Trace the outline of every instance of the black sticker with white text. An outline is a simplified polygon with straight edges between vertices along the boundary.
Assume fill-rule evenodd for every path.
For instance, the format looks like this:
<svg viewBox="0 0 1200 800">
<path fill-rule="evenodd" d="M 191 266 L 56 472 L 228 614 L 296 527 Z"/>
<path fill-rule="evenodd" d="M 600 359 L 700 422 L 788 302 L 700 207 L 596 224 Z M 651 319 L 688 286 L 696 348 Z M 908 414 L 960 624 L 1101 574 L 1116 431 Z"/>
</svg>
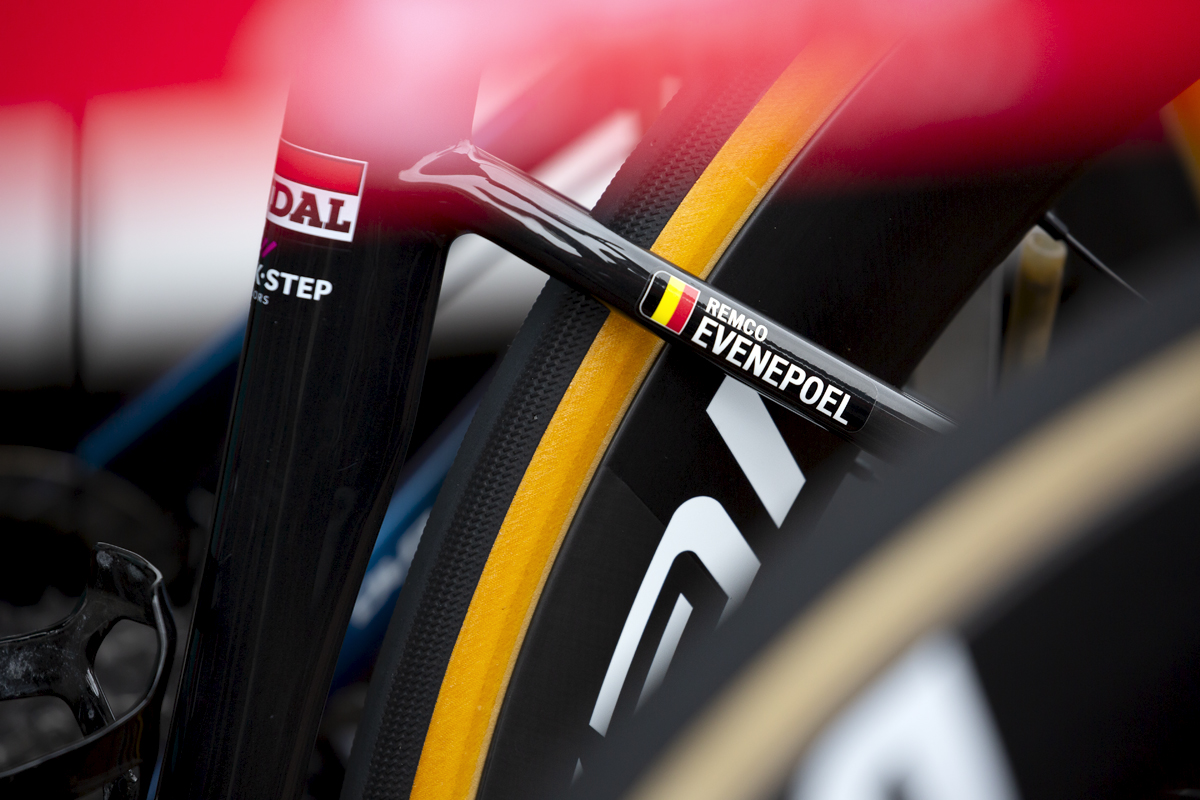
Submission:
<svg viewBox="0 0 1200 800">
<path fill-rule="evenodd" d="M 740 369 L 746 380 L 768 396 L 778 393 L 797 398 L 814 413 L 829 419 L 833 427 L 850 432 L 858 431 L 864 426 L 875 405 L 875 398 L 868 396 L 774 343 L 768 326 L 750 317 L 744 312 L 725 303 L 681 279 L 660 272 L 652 276 L 639 307 L 640 313 L 698 347 Z"/>
</svg>

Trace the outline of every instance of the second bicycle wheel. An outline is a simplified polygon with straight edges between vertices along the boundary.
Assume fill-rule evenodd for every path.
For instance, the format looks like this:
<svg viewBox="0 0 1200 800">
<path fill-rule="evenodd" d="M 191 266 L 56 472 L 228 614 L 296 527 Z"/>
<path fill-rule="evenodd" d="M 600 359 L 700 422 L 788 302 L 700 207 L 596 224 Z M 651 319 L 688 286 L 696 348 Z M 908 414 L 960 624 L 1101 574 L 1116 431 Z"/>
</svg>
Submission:
<svg viewBox="0 0 1200 800">
<path fill-rule="evenodd" d="M 762 561 L 770 557 L 784 523 L 815 519 L 856 459 L 856 450 L 648 334 L 593 300 L 550 282 L 503 362 L 432 513 L 377 665 L 344 794 L 347 798 L 512 798 L 568 789 L 595 741 L 624 724 L 666 673 L 677 647 L 708 633 L 745 594 Z M 1029 227 L 1077 167 L 1070 162 L 998 176 L 969 177 L 895 187 L 832 180 L 822 171 L 840 142 L 884 101 L 917 53 L 911 48 L 814 40 L 791 61 L 685 83 L 600 201 L 594 215 L 625 237 L 700 275 L 886 381 L 900 385 L 964 300 Z"/>
</svg>

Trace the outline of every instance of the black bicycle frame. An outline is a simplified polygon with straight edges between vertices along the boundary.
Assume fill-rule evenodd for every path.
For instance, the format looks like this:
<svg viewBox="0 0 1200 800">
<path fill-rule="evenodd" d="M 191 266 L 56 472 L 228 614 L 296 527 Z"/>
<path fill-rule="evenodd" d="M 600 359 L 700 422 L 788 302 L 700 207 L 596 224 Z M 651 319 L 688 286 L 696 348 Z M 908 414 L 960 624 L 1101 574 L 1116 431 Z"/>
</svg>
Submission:
<svg viewBox="0 0 1200 800">
<path fill-rule="evenodd" d="M 292 194 L 286 215 L 269 213 L 224 452 L 211 539 L 196 604 L 157 796 L 172 798 L 294 798 L 301 791 L 344 631 L 404 454 L 417 405 L 448 237 L 397 228 L 394 192 L 373 184 L 368 171 L 377 165 L 330 157 L 283 143 L 277 167 L 275 210 Z"/>
<path fill-rule="evenodd" d="M 775 400 L 867 449 L 889 455 L 914 436 L 948 426 L 943 418 L 744 305 L 606 230 L 577 205 L 466 144 L 429 156 L 407 170 L 384 166 L 367 180 L 376 165 L 305 149 L 285 140 L 281 145 L 218 490 L 213 533 L 197 601 L 160 784 L 160 798 L 292 798 L 301 792 L 342 637 L 403 456 L 414 417 L 446 251 L 457 233 L 475 230 L 629 315 L 669 341 L 685 346 Z"/>
<path fill-rule="evenodd" d="M 428 156 L 398 175 L 414 219 L 425 219 L 429 228 L 479 233 L 553 276 L 603 301 L 666 340 L 679 345 L 803 417 L 880 457 L 893 457 L 919 437 L 951 428 L 950 420 L 716 288 L 608 230 L 579 205 L 464 141 L 457 146 Z"/>
</svg>

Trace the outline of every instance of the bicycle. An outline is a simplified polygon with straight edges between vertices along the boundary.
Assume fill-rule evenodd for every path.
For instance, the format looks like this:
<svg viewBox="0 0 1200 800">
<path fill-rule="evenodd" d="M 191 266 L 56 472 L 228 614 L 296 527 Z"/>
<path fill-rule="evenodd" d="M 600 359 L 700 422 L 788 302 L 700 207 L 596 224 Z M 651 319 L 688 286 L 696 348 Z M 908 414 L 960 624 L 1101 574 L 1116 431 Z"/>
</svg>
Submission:
<svg viewBox="0 0 1200 800">
<path fill-rule="evenodd" d="M 280 234 L 279 245 L 264 261 L 259 278 L 267 292 L 282 291 L 298 308 L 299 318 L 270 321 L 269 303 L 258 297 L 243 355 L 243 376 L 239 388 L 239 399 L 231 424 L 231 444 L 226 457 L 226 472 L 223 483 L 233 494 L 223 494 L 217 510 L 219 522 L 202 590 L 207 598 L 219 582 L 222 592 L 198 612 L 191 639 L 195 645 L 184 682 L 204 682 L 206 689 L 185 691 L 185 699 L 180 700 L 164 783 L 165 791 L 184 788 L 175 782 L 185 765 L 216 784 L 235 779 L 247 781 L 239 785 L 239 791 L 268 793 L 297 784 L 301 761 L 307 756 L 302 747 L 291 747 L 287 756 L 246 751 L 268 746 L 272 731 L 283 727 L 300 731 L 297 739 L 304 740 L 320 714 L 312 693 L 304 693 L 295 706 L 288 702 L 300 690 L 294 687 L 327 684 L 330 653 L 335 651 L 332 617 L 347 616 L 346 589 L 341 576 L 360 572 L 365 556 L 361 543 L 352 546 L 361 527 L 371 528 L 382 514 L 382 507 L 377 500 L 367 503 L 358 496 L 377 497 L 396 467 L 397 454 L 403 446 L 395 440 L 385 446 L 373 443 L 368 423 L 333 406 L 339 393 L 326 391 L 302 401 L 281 391 L 280 383 L 310 379 L 307 371 L 304 375 L 283 366 L 284 361 L 262 364 L 264 346 L 283 347 L 283 351 L 320 353 L 331 335 L 334 340 L 343 340 L 350 351 L 322 363 L 310 362 L 311 376 L 361 385 L 365 378 L 346 374 L 363 363 L 368 344 L 354 338 L 366 329 L 426 331 L 417 335 L 414 342 L 396 333 L 388 346 L 399 349 L 403 356 L 366 374 L 381 385 L 364 387 L 381 395 L 375 405 L 384 421 L 377 424 L 403 441 L 404 416 L 411 412 L 411 401 L 395 398 L 380 388 L 394 385 L 413 372 L 424 344 L 429 322 L 428 304 L 405 305 L 403 308 L 371 307 L 389 288 L 426 296 L 435 282 L 439 247 L 445 243 L 426 233 L 392 241 L 376 241 L 371 248 L 362 248 L 363 238 L 349 248 L 355 258 L 365 258 L 371 286 L 366 287 L 361 274 L 334 272 L 343 268 L 347 254 L 330 248 L 328 253 L 306 243 L 301 237 Z M 497 376 L 498 392 L 518 390 L 524 380 L 548 396 L 534 398 L 537 404 L 528 414 L 536 425 L 525 419 L 509 429 L 521 443 L 519 447 L 510 446 L 508 455 L 488 452 L 487 442 L 466 443 L 467 461 L 450 476 L 445 503 L 453 503 L 455 495 L 462 495 L 473 473 L 493 472 L 486 459 L 529 461 L 538 449 L 543 430 L 553 423 L 548 412 L 557 406 L 571 407 L 575 399 L 562 403 L 558 399 L 569 391 L 576 365 L 584 361 L 593 338 L 608 325 L 605 310 L 581 297 L 568 295 L 565 290 L 552 287 L 533 315 L 524 340 L 515 345 L 510 368 Z M 357 454 L 352 462 L 336 468 L 351 471 L 351 476 L 363 482 L 343 487 L 332 498 L 308 498 L 313 508 L 290 508 L 298 517 L 287 524 L 287 553 L 266 552 L 256 537 L 238 536 L 228 525 L 247 524 L 261 510 L 256 511 L 262 498 L 247 490 L 240 470 L 249 462 L 263 462 L 274 448 L 282 446 L 288 440 L 298 445 L 301 434 L 311 435 L 316 424 L 314 441 L 343 446 L 347 435 L 357 437 L 352 449 Z M 543 566 L 530 569 L 519 607 L 508 620 L 497 626 L 486 619 L 466 626 L 476 631 L 494 628 L 507 642 L 508 654 L 497 676 L 487 678 L 491 712 L 467 721 L 470 736 L 478 744 L 472 754 L 469 746 L 464 768 L 456 766 L 452 789 L 473 791 L 481 776 L 484 755 L 478 746 L 490 737 L 491 720 L 499 713 L 499 696 L 509 666 L 516 657 L 515 644 L 533 604 L 533 597 L 547 568 L 545 558 L 558 549 L 558 536 L 565 532 L 565 516 L 571 512 L 597 456 L 575 456 L 572 475 L 576 488 L 562 487 L 553 503 L 546 503 L 543 496 L 522 501 L 546 506 L 559 520 L 542 520 L 542 529 L 554 535 L 542 537 L 535 547 L 541 550 L 533 555 L 542 559 Z M 379 236 L 390 208 L 374 206 L 366 181 L 367 165 L 375 160 L 333 158 L 315 159 L 319 163 L 334 164 L 321 178 L 326 194 L 312 192 L 311 208 L 304 198 L 304 189 L 296 187 L 314 185 L 295 179 L 303 170 L 280 176 L 286 182 L 279 185 L 296 190 L 286 214 L 301 232 L 319 227 L 338 242 L 348 235 L 352 240 L 365 229 L 370 236 Z M 959 244 L 982 262 L 993 261 L 1039 214 L 1042 205 L 1074 168 L 1073 165 L 1057 165 L 1033 176 L 1001 186 L 1013 201 L 1003 221 L 992 219 L 985 224 L 966 207 L 955 208 L 949 220 L 957 228 L 956 233 L 973 228 L 979 234 L 972 242 Z M 428 642 L 435 651 L 429 661 L 435 670 L 445 669 L 436 665 L 449 663 L 461 625 L 453 619 L 462 619 L 468 613 L 469 591 L 474 589 L 474 578 L 470 574 L 484 572 L 490 540 L 496 536 L 486 532 L 487 527 L 500 528 L 497 509 L 489 509 L 491 517 L 481 525 L 483 542 L 470 542 L 471 534 L 465 536 L 463 545 L 474 564 L 456 567 L 460 595 L 445 610 L 450 620 L 421 615 L 417 623 L 434 632 L 425 634 L 406 632 L 402 629 L 411 623 L 416 599 L 400 609 L 393 627 L 401 632 L 391 637 L 394 647 L 418 649 Z M 910 368 L 921 351 L 921 341 L 927 342 L 939 325 L 933 320 L 940 316 L 944 320 L 987 268 L 982 265 L 972 274 L 966 269 L 954 275 L 957 285 L 935 287 L 933 296 L 907 289 L 919 295 L 929 319 L 909 331 L 910 339 L 888 343 L 894 352 L 883 352 L 882 343 L 875 343 L 874 351 L 869 342 L 842 342 L 843 347 L 854 347 L 857 362 L 887 379 Z M 739 80 L 729 81 L 719 98 L 723 114 L 715 114 L 696 130 L 670 131 L 667 122 L 662 123 L 665 131 L 685 138 L 694 132 L 703 145 L 699 158 L 707 162 L 713 153 L 721 150 L 732 131 L 737 131 L 743 123 L 743 114 L 759 106 L 760 97 L 778 99 L 765 86 L 776 85 L 777 70 L 784 70 L 784 63 L 763 69 L 755 81 L 745 80 L 750 89 L 738 85 Z M 829 218 L 840 219 L 843 226 L 860 232 L 874 224 L 878 229 L 887 230 L 887 216 L 909 208 L 944 206 L 947 196 L 987 209 L 996 199 L 996 186 L 955 186 L 948 194 L 942 189 L 891 200 L 893 206 L 872 208 L 864 198 L 839 208 L 832 204 L 824 209 Z M 822 126 L 856 83 L 883 74 L 873 69 L 878 57 L 890 53 L 886 48 L 842 55 L 845 61 L 836 62 L 837 53 L 807 51 L 805 58 L 833 58 L 841 69 L 825 74 L 828 84 L 815 115 L 793 123 L 804 136 L 822 130 L 820 141 L 832 141 L 826 138 L 829 128 Z M 621 220 L 622 210 L 618 196 L 636 183 L 637 174 L 648 172 L 654 159 L 644 154 L 631 158 L 628 172 L 614 182 L 613 192 L 597 208 L 597 217 L 607 217 L 619 233 L 622 225 L 629 225 L 646 246 L 652 243 L 645 240 L 659 233 L 653 228 L 670 224 L 665 218 L 694 186 L 687 178 L 667 187 L 665 202 L 651 204 L 654 211 L 642 218 L 657 220 L 639 230 L 633 219 Z M 659 346 L 647 338 L 630 337 L 625 363 L 633 366 L 624 375 L 625 388 L 615 387 L 605 396 L 608 421 L 592 421 L 585 436 L 595 453 L 606 441 L 618 412 L 623 412 L 633 385 L 650 369 L 650 361 Z M 687 253 L 687 241 L 680 239 L 681 255 L 671 258 L 699 271 L 710 268 L 748 212 L 767 193 L 761 186 L 751 196 L 740 198 L 742 205 L 710 214 L 719 223 L 702 247 Z M 439 555 L 449 561 L 452 547 L 442 543 L 451 520 L 446 511 L 440 519 L 436 511 L 414 568 L 414 581 L 419 588 L 436 577 L 435 548 L 443 550 Z M 812 437 L 810 446 L 816 461 L 820 456 L 831 455 L 835 466 L 848 467 L 854 454 L 840 448 L 840 441 L 789 419 L 783 423 L 762 406 L 777 427 L 794 427 L 799 437 Z M 402 720 L 411 728 L 403 734 L 425 740 L 426 720 L 437 713 L 435 707 L 441 703 L 426 681 L 426 686 L 417 686 L 414 682 L 394 683 L 399 692 L 426 693 L 413 701 L 421 706 Z M 272 573 L 290 597 L 276 597 L 271 590 L 255 586 L 249 574 L 232 573 L 217 577 L 217 570 L 233 565 L 250 573 L 258 572 L 251 564 L 256 559 L 276 560 L 272 569 L 292 568 L 300 573 L 289 578 Z M 813 396 L 813 403 L 839 399 L 834 395 L 824 395 L 829 376 L 843 395 L 850 395 L 848 390 L 877 384 L 863 384 L 854 371 L 835 359 L 823 362 L 822 396 Z M 272 442 L 244 441 L 238 437 L 248 420 L 261 416 L 264 420 L 277 413 L 279 406 L 292 416 Z M 323 453 L 306 466 L 304 474 L 287 473 L 289 483 L 303 487 L 320 478 L 329 481 L 335 471 L 336 453 Z M 227 635 L 235 635 L 248 625 L 239 619 L 240 609 L 257 609 L 256 635 L 264 650 L 252 654 L 241 648 L 249 645 L 221 640 Z M 767 181 L 779 178 L 795 149 L 795 142 L 786 142 L 757 165 Z M 335 320 L 318 313 L 318 304 L 348 295 L 367 305 L 347 319 Z M 288 641 L 312 644 L 321 657 L 314 662 L 299 664 L 298 675 L 288 673 L 294 658 L 274 645 Z M 712 394 L 713 375 L 703 373 L 673 348 L 668 358 L 682 362 L 681 373 L 708 385 L 706 393 L 675 390 L 676 397 L 694 395 L 696 398 Z M 503 409 L 501 400 L 486 401 L 475 423 L 480 431 L 508 424 L 497 419 Z M 409 169 L 411 163 L 425 154 L 388 155 L 380 158 L 383 174 Z M 226 688 L 238 685 L 233 676 L 244 671 L 237 659 L 244 659 L 245 669 L 265 678 L 249 676 L 254 698 L 233 695 Z M 555 343 L 553 359 L 535 353 L 539 337 L 556 338 L 555 324 L 573 330 Z M 412 748 L 402 749 L 402 758 L 409 763 L 400 764 L 401 783 L 416 779 L 417 762 Z M 389 258 L 404 257 L 413 269 L 404 276 L 392 274 L 381 263 Z M 785 305 L 792 298 L 780 296 L 766 297 L 764 288 L 750 289 L 742 296 L 751 296 L 770 311 L 770 299 Z M 756 526 L 769 533 L 778 526 L 766 506 L 752 508 L 762 522 Z M 920 231 L 928 243 L 949 236 L 946 218 L 939 220 L 945 228 Z M 503 476 L 508 486 L 495 490 L 500 496 L 516 494 L 520 474 Z M 629 324 L 615 318 L 602 337 L 627 338 L 613 331 Z M 801 285 L 778 286 L 776 281 L 767 281 L 771 290 L 784 289 L 801 295 L 807 287 Z M 847 207 L 870 216 L 865 227 L 861 218 L 851 227 Z M 881 253 L 881 242 L 854 242 L 867 253 Z M 314 605 L 314 598 L 331 596 L 341 598 L 332 608 Z M 297 265 L 285 270 L 272 266 L 287 252 Z M 282 216 L 285 192 L 272 194 L 272 207 L 279 209 L 276 219 Z M 219 790 L 214 786 L 202 786 L 200 781 L 193 781 L 185 789 L 199 793 Z M 379 715 L 397 713 L 393 700 L 375 706 Z M 318 577 L 331 584 L 327 592 L 307 590 Z M 317 554 L 312 562 L 299 563 L 292 553 L 311 551 Z M 242 718 L 236 725 L 228 720 L 216 722 L 211 717 L 230 712 Z M 689 164 L 674 165 L 678 174 L 695 176 L 695 167 Z M 819 341 L 822 337 L 812 331 L 819 327 L 821 311 L 805 327 Z M 825 481 L 812 480 L 812 487 L 823 483 L 827 495 L 836 479 L 832 474 Z M 289 332 L 296 339 L 291 345 L 277 340 L 280 329 Z M 798 163 L 802 168 L 788 174 L 800 174 L 815 149 L 807 150 Z M 267 708 L 290 716 L 287 720 L 271 722 Z M 678 98 L 680 109 L 700 101 L 693 95 Z M 768 217 L 769 205 L 753 219 L 768 228 L 774 223 L 761 221 Z M 635 593 L 641 576 L 629 575 L 629 596 Z M 748 245 L 742 257 L 753 250 L 757 239 L 745 234 L 743 241 Z M 827 321 L 832 335 L 842 333 L 839 329 L 844 320 Z M 296 620 L 287 612 L 298 608 L 305 608 L 306 619 Z M 339 533 L 346 540 L 346 549 L 326 538 Z M 930 273 L 938 271 L 940 264 L 931 259 L 922 265 Z M 743 491 L 746 506 L 755 506 L 757 495 Z M 350 404 L 357 412 L 370 402 L 359 397 Z M 442 734 L 437 720 L 428 726 L 435 740 Z M 747 401 L 738 397 L 736 386 L 732 391 L 734 407 Z M 592 410 L 585 406 L 570 409 L 588 417 Z M 621 251 L 621 256 L 636 261 L 637 251 Z M 615 442 L 618 449 L 609 448 L 610 460 L 615 461 L 621 442 Z M 815 506 L 821 504 L 820 492 L 810 491 Z M 519 702 L 520 687 L 512 688 L 513 702 Z M 238 731 L 237 742 L 227 739 L 227 731 Z M 301 96 L 293 107 L 303 110 L 306 100 Z M 745 317 L 747 309 L 726 302 Z M 858 293 L 853 287 L 841 287 L 849 296 Z M 608 627 L 613 632 L 621 629 L 621 620 Z M 795 82 L 798 70 L 783 74 Z M 671 504 L 670 493 L 663 493 L 662 503 Z M 425 677 L 442 684 L 440 674 Z M 311 156 L 296 155 L 296 161 L 312 160 Z M 782 507 L 783 517 L 791 510 L 789 502 Z M 811 276 L 815 285 L 831 284 Z M 759 142 L 758 133 L 749 138 L 750 144 Z M 811 365 L 816 355 L 810 354 L 804 363 Z M 606 371 L 596 365 L 587 365 L 599 373 Z M 280 621 L 268 629 L 265 620 Z M 505 499 L 500 504 L 500 510 L 510 507 Z M 302 293 L 299 297 L 288 292 L 293 288 Z M 263 369 L 273 370 L 272 374 L 258 374 Z M 819 211 L 822 202 L 810 202 Z M 271 683 L 286 678 L 289 684 Z M 876 309 L 859 309 L 860 315 Z M 792 242 L 803 249 L 808 243 Z M 322 423 L 322 413 L 332 415 Z M 285 135 L 301 138 L 285 129 Z M 639 409 L 651 403 L 639 401 Z M 756 312 L 752 319 L 766 318 Z M 315 336 L 319 328 L 325 339 Z M 353 428 L 356 419 L 363 427 Z M 750 396 L 751 405 L 760 401 Z M 885 399 L 901 403 L 890 395 Z M 733 525 L 745 530 L 745 523 Z M 791 494 L 793 502 L 800 489 Z M 239 511 L 239 503 L 249 504 Z M 222 622 L 222 614 L 232 615 Z M 732 271 L 729 280 L 737 282 Z M 847 118 L 839 113 L 837 121 Z M 364 473 L 364 461 L 370 466 Z M 795 83 L 783 84 L 794 89 Z M 836 405 L 825 407 L 832 412 Z M 284 535 L 279 527 L 276 536 Z M 338 266 L 339 259 L 343 260 L 343 267 Z"/>
</svg>

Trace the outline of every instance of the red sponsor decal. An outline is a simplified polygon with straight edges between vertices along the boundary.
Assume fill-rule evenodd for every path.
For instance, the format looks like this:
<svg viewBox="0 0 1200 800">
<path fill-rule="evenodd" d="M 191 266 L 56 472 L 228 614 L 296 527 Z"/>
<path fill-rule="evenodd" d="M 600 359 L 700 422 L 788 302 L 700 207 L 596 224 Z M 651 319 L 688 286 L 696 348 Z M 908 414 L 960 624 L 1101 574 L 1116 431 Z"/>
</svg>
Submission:
<svg viewBox="0 0 1200 800">
<path fill-rule="evenodd" d="M 281 139 L 274 172 L 279 176 L 302 184 L 340 193 L 355 195 L 359 194 L 365 166 L 363 162 L 345 160 L 301 148 Z"/>
</svg>

